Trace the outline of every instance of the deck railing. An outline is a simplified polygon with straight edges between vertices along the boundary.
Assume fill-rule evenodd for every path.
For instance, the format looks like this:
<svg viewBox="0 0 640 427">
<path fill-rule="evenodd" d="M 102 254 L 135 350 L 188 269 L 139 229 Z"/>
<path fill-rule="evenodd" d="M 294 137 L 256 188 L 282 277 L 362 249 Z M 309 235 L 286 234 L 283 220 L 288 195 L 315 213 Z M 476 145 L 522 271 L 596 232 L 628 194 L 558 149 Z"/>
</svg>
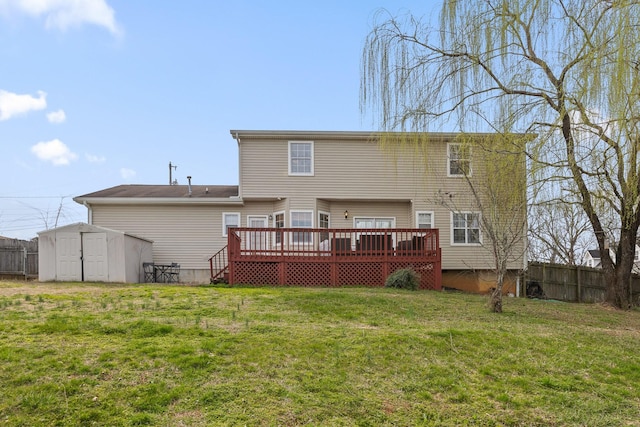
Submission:
<svg viewBox="0 0 640 427">
<path fill-rule="evenodd" d="M 254 259 L 280 257 L 325 257 L 329 256 L 346 257 L 358 256 L 363 257 L 381 257 L 400 256 L 436 259 L 439 255 L 439 238 L 437 229 L 320 229 L 298 228 L 237 228 L 230 231 L 229 246 L 229 256 L 233 259 L 240 257 L 250 257 Z"/>
<path fill-rule="evenodd" d="M 387 275 L 399 268 L 414 267 L 423 277 L 423 288 L 439 289 L 441 285 L 441 258 L 438 229 L 321 229 L 299 228 L 235 228 L 229 230 L 228 245 L 230 283 L 272 284 L 313 286 L 320 285 L 382 285 Z"/>
</svg>

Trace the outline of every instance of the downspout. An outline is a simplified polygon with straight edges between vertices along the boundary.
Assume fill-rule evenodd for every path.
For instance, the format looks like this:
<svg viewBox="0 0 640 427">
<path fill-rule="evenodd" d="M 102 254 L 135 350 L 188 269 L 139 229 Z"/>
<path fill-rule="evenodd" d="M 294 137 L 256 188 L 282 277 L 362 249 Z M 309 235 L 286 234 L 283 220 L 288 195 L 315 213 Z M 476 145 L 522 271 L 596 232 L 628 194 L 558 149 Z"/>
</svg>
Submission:
<svg viewBox="0 0 640 427">
<path fill-rule="evenodd" d="M 93 218 L 91 205 L 88 204 L 86 200 L 82 202 L 84 203 L 83 204 L 87 209 L 87 222 L 90 226 L 91 225 L 93 224 L 92 221 Z"/>
<path fill-rule="evenodd" d="M 238 198 L 242 200 L 242 189 L 243 185 L 242 182 L 241 157 L 241 141 L 238 133 L 236 130 L 235 134 L 235 138 L 237 142 L 238 146 Z"/>
</svg>

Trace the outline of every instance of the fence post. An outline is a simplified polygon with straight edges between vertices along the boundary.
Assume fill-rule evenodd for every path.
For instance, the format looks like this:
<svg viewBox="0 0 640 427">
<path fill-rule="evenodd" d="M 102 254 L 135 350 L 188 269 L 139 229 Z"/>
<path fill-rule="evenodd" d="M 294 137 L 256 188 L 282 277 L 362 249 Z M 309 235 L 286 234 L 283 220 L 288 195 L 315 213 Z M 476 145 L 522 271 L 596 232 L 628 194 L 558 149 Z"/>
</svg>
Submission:
<svg viewBox="0 0 640 427">
<path fill-rule="evenodd" d="M 23 259 L 22 272 L 25 279 L 26 281 L 27 275 L 27 248 L 25 247 L 23 247 Z"/>
<path fill-rule="evenodd" d="M 580 300 L 582 299 L 581 296 L 581 266 L 578 265 L 576 274 L 577 276 L 577 302 L 579 303 L 583 302 Z"/>
</svg>

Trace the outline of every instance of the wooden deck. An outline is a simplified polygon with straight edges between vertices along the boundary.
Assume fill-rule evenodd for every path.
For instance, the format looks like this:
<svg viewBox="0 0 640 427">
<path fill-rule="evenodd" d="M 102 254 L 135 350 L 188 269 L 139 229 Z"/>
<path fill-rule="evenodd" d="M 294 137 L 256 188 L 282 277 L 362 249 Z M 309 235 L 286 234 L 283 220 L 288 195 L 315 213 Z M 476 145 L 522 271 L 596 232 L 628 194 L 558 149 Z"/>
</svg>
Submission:
<svg viewBox="0 0 640 427">
<path fill-rule="evenodd" d="M 220 273 L 220 267 L 214 272 L 213 264 L 220 266 L 220 256 L 228 257 L 227 274 L 229 284 L 236 284 L 298 286 L 383 286 L 387 276 L 398 269 L 410 267 L 421 275 L 420 289 L 441 289 L 441 256 L 438 229 L 320 229 L 298 228 L 235 228 L 229 233 L 227 249 L 210 259 L 212 267 L 212 279 Z"/>
</svg>

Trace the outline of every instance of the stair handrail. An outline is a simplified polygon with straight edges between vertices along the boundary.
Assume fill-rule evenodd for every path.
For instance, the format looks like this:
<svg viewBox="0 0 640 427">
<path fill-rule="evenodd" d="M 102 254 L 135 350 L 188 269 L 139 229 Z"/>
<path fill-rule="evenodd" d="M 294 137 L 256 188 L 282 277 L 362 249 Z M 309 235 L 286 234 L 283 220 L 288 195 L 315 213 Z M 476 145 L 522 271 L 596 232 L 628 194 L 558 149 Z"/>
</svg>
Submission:
<svg viewBox="0 0 640 427">
<path fill-rule="evenodd" d="M 227 271 L 229 267 L 228 258 L 228 244 L 221 249 L 209 258 L 210 270 L 210 282 L 213 283 L 217 279 L 222 278 Z M 214 262 L 216 271 L 214 274 Z"/>
</svg>

